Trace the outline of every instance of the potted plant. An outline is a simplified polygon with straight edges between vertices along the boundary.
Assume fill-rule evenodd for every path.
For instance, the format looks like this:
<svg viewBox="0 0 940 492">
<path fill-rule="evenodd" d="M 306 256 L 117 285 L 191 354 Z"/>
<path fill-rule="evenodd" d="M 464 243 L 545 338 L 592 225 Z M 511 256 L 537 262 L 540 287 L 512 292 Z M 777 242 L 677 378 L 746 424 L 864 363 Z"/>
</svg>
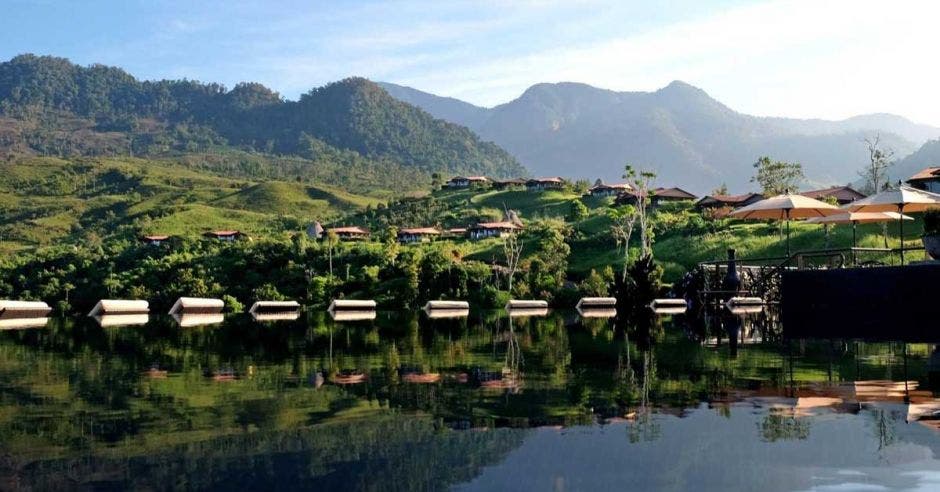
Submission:
<svg viewBox="0 0 940 492">
<path fill-rule="evenodd" d="M 940 208 L 933 208 L 926 211 L 924 215 L 924 233 L 922 240 L 925 248 L 930 257 L 936 260 L 940 260 Z"/>
</svg>

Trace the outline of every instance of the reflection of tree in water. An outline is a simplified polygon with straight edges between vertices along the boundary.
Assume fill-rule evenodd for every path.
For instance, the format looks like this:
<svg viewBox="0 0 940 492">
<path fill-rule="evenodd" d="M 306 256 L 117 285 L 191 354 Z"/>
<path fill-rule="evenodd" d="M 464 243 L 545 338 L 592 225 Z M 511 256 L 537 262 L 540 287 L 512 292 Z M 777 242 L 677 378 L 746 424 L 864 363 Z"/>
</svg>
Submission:
<svg viewBox="0 0 940 492">
<path fill-rule="evenodd" d="M 653 414 L 653 405 L 651 399 L 651 389 L 656 379 L 655 343 L 662 338 L 662 326 L 658 317 L 650 315 L 634 318 L 634 324 L 626 326 L 619 325 L 623 332 L 624 342 L 621 352 L 618 356 L 617 378 L 620 383 L 620 394 L 630 410 L 627 415 L 631 421 L 627 428 L 629 442 L 654 441 L 661 435 L 660 426 Z M 634 346 L 642 354 L 639 371 L 633 367 L 635 363 L 631 354 L 630 332 L 639 340 Z"/>
<path fill-rule="evenodd" d="M 529 432 L 521 430 L 496 430 L 485 432 L 465 432 L 440 429 L 433 420 L 397 416 L 276 432 L 265 431 L 218 437 L 157 453 L 114 458 L 107 455 L 38 461 L 28 465 L 12 456 L 0 464 L 0 481 L 7 484 L 16 483 L 22 488 L 50 490 L 88 486 L 121 489 L 164 489 L 169 486 L 177 490 L 215 489 L 220 490 L 262 490 L 307 488 L 325 490 L 437 490 L 472 479 L 483 467 L 502 461 L 509 452 L 521 445 Z"/>
<path fill-rule="evenodd" d="M 809 438 L 810 428 L 810 420 L 807 418 L 798 417 L 771 410 L 764 417 L 758 425 L 759 434 L 762 440 L 766 442 L 774 442 L 782 440 L 803 440 Z"/>
<path fill-rule="evenodd" d="M 848 352 L 823 341 L 795 345 L 793 354 L 776 344 L 749 345 L 732 360 L 725 346 L 715 347 L 691 340 L 679 329 L 665 328 L 658 318 L 607 325 L 570 323 L 559 313 L 543 318 L 516 318 L 507 322 L 503 313 L 485 313 L 478 320 L 421 322 L 415 316 L 381 317 L 373 322 L 335 323 L 312 317 L 295 323 L 260 325 L 236 318 L 219 325 L 185 329 L 159 319 L 144 327 L 105 329 L 81 322 L 49 325 L 49 329 L 0 333 L 0 412 L 19 412 L 15 418 L 0 423 L 0 453 L 17 457 L 2 473 L 16 474 L 35 469 L 53 471 L 53 463 L 75 465 L 79 479 L 88 473 L 78 458 L 104 464 L 99 448 L 108 445 L 108 454 L 153 470 L 158 456 L 179 466 L 177 454 L 191 448 L 186 457 L 197 460 L 200 451 L 233 476 L 265 463 L 292 468 L 304 451 L 293 452 L 293 459 L 268 456 L 268 449 L 284 449 L 250 439 L 286 440 L 310 430 L 354 418 L 356 422 L 379 420 L 393 413 L 407 420 L 431 416 L 434 431 L 448 436 L 436 451 L 463 453 L 450 434 L 452 428 L 558 425 L 575 425 L 612 417 L 630 417 L 629 438 L 635 441 L 656 439 L 660 431 L 654 408 L 691 408 L 705 401 L 731 401 L 755 386 L 774 391 L 792 387 L 792 382 L 888 378 L 901 373 L 899 351 L 885 344 L 869 344 Z M 341 459 L 345 452 L 332 449 L 316 458 L 307 456 L 302 466 L 316 470 L 317 481 L 334 475 L 349 478 L 382 465 Z M 788 439 L 809 432 L 808 424 L 780 414 L 768 419 L 753 438 Z M 340 386 L 314 376 L 327 369 L 361 371 L 369 377 L 361 384 Z M 510 384 L 482 389 L 469 375 L 475 370 L 503 378 Z M 236 442 L 257 443 L 258 448 L 232 446 L 230 454 L 213 454 L 212 443 Z M 401 376 L 412 373 L 439 373 L 440 380 L 414 383 Z M 236 377 L 224 383 L 204 375 L 230 367 Z M 882 423 L 885 447 L 894 439 L 890 411 Z M 910 380 L 927 380 L 921 364 L 910 364 Z M 373 426 L 347 426 L 348 434 L 369 433 Z M 411 460 L 409 453 L 387 454 L 389 460 Z M 162 379 L 145 373 L 154 365 L 164 371 Z M 115 461 L 102 466 L 124 471 Z M 491 432 L 467 432 L 462 439 Z M 362 453 L 364 461 L 383 455 Z"/>
<path fill-rule="evenodd" d="M 879 452 L 883 452 L 886 448 L 894 443 L 896 439 L 896 429 L 897 419 L 892 416 L 891 413 L 883 409 L 876 409 L 872 411 L 873 423 L 873 431 L 878 441 L 878 448 Z"/>
</svg>

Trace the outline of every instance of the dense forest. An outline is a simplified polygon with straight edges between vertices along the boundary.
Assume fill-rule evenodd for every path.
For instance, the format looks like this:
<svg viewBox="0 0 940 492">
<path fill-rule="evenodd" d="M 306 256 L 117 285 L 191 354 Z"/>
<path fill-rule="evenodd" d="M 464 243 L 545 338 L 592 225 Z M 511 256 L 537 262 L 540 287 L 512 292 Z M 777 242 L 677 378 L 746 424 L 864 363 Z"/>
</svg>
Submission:
<svg viewBox="0 0 940 492">
<path fill-rule="evenodd" d="M 422 172 L 465 173 L 515 177 L 526 172 L 510 155 L 492 143 L 483 142 L 467 128 L 435 119 L 422 110 L 393 98 L 377 85 L 363 78 L 350 78 L 309 91 L 297 101 L 287 101 L 271 89 L 255 83 L 241 83 L 229 90 L 220 84 L 183 80 L 140 81 L 119 68 L 97 65 L 83 67 L 58 57 L 22 55 L 0 64 L 0 156 L 27 153 L 58 156 L 111 155 L 164 156 L 171 153 L 217 150 L 231 147 L 271 155 L 290 155 L 317 161 L 363 166 L 360 161 L 371 161 L 379 169 L 388 165 L 412 167 Z"/>
</svg>

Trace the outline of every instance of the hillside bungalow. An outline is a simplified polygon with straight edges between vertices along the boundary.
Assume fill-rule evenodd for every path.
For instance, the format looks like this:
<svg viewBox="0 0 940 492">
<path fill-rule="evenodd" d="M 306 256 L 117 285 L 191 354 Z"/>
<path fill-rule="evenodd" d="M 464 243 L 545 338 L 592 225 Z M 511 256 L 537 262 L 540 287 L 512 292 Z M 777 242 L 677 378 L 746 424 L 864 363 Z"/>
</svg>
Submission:
<svg viewBox="0 0 940 492">
<path fill-rule="evenodd" d="M 159 246 L 171 238 L 167 235 L 145 235 L 140 238 L 141 242 L 147 245 Z"/>
<path fill-rule="evenodd" d="M 659 187 L 654 190 L 654 203 L 669 201 L 687 201 L 696 200 L 697 196 L 682 189 L 677 187 L 665 188 Z"/>
<path fill-rule="evenodd" d="M 429 241 L 441 235 L 442 234 L 439 229 L 432 227 L 427 227 L 423 228 L 404 228 L 398 231 L 397 240 L 402 243 L 412 243 Z"/>
<path fill-rule="evenodd" d="M 337 227 L 328 229 L 328 232 L 333 232 L 342 240 L 353 240 L 368 239 L 370 232 L 358 226 L 348 226 L 346 227 Z"/>
<path fill-rule="evenodd" d="M 504 221 L 502 222 L 483 222 L 476 224 L 468 229 L 468 234 L 471 239 L 482 239 L 492 237 L 502 237 L 515 231 L 521 229 L 521 227 L 511 222 Z"/>
<path fill-rule="evenodd" d="M 215 240 L 230 242 L 243 237 L 243 233 L 239 231 L 235 230 L 219 230 L 215 231 L 210 231 L 205 233 L 204 236 L 211 239 L 217 239 Z"/>
<path fill-rule="evenodd" d="M 515 188 L 522 188 L 526 186 L 527 180 L 520 178 L 512 178 L 514 179 L 500 180 L 493 180 L 493 188 L 499 190 L 503 190 Z"/>
<path fill-rule="evenodd" d="M 450 228 L 445 231 L 446 236 L 461 237 L 467 235 L 467 228 L 463 228 L 457 227 L 459 228 Z"/>
<path fill-rule="evenodd" d="M 603 197 L 616 196 L 621 193 L 633 189 L 628 183 L 607 184 L 601 183 L 589 188 L 588 193 L 594 197 Z"/>
<path fill-rule="evenodd" d="M 560 177 L 545 177 L 541 178 L 534 178 L 526 181 L 526 187 L 528 191 L 536 191 L 560 189 L 564 187 L 565 181 Z"/>
<path fill-rule="evenodd" d="M 738 208 L 749 205 L 764 199 L 765 197 L 758 193 L 748 193 L 739 195 L 708 195 L 704 196 L 695 202 L 695 207 L 700 210 L 711 208 Z"/>
<path fill-rule="evenodd" d="M 450 179 L 444 186 L 448 188 L 467 188 L 473 185 L 484 185 L 490 182 L 489 178 L 482 176 L 470 176 L 466 177 L 462 176 L 457 176 Z"/>
<path fill-rule="evenodd" d="M 940 167 L 928 167 L 908 179 L 907 182 L 912 187 L 926 191 L 937 193 L 940 193 Z"/>
<path fill-rule="evenodd" d="M 844 205 L 866 197 L 864 194 L 848 186 L 837 186 L 824 189 L 807 191 L 799 194 L 807 197 L 822 201 L 826 201 L 830 197 L 834 198 L 839 205 Z"/>
</svg>

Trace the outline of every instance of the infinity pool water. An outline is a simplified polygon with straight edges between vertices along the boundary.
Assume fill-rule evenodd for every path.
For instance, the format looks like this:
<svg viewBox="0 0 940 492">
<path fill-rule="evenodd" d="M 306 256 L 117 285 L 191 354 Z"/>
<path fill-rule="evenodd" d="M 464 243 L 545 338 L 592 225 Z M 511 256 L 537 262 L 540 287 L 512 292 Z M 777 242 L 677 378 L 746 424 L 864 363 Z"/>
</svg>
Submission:
<svg viewBox="0 0 940 492">
<path fill-rule="evenodd" d="M 735 323 L 664 318 L 639 326 L 557 312 L 546 317 L 508 318 L 501 312 L 484 313 L 461 319 L 431 319 L 415 313 L 382 313 L 374 320 L 338 322 L 314 312 L 295 320 L 260 323 L 246 317 L 231 317 L 220 323 L 182 327 L 172 318 L 153 317 L 144 325 L 102 327 L 93 319 L 54 319 L 44 326 L 0 331 L 0 489 L 429 490 L 940 490 L 940 419 L 940 357 L 932 344 L 843 340 L 785 340 L 773 320 L 761 314 Z"/>
</svg>

